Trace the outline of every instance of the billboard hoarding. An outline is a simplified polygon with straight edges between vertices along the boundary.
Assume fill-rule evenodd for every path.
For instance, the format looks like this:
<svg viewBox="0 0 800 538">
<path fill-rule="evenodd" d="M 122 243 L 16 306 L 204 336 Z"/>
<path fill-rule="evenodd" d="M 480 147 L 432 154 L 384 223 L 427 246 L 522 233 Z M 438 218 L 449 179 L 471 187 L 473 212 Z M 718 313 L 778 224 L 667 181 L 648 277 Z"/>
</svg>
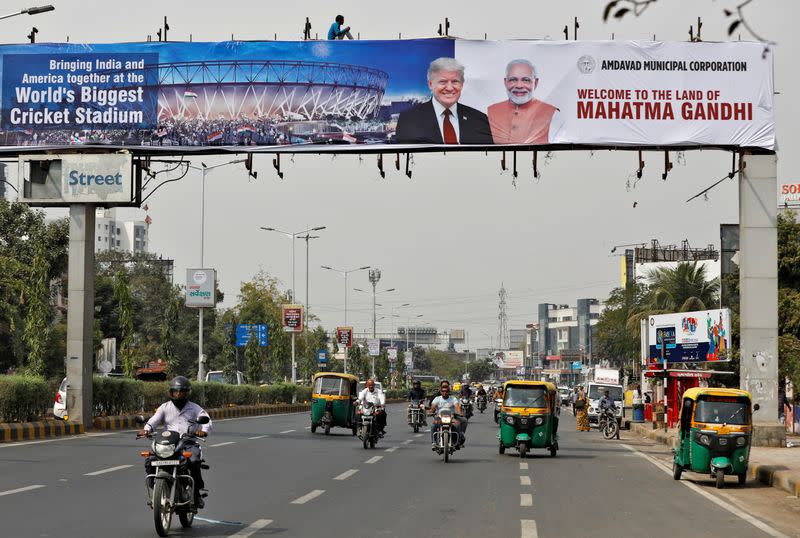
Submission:
<svg viewBox="0 0 800 538">
<path fill-rule="evenodd" d="M 292 304 L 282 305 L 282 323 L 284 332 L 302 332 L 303 328 L 303 309 L 302 305 Z"/>
<path fill-rule="evenodd" d="M 367 342 L 369 355 L 374 357 L 379 355 L 380 351 L 380 339 L 368 339 Z"/>
<path fill-rule="evenodd" d="M 524 353 L 520 350 L 499 350 L 494 352 L 493 353 L 493 361 L 498 368 L 505 369 L 517 368 L 523 366 Z"/>
<path fill-rule="evenodd" d="M 185 306 L 189 307 L 204 308 L 212 308 L 216 306 L 216 271 L 213 269 L 187 269 L 186 275 L 186 291 Z"/>
<path fill-rule="evenodd" d="M 336 327 L 336 340 L 339 345 L 348 348 L 352 347 L 353 333 L 353 327 Z"/>
<path fill-rule="evenodd" d="M 648 365 L 652 367 L 663 367 L 662 352 L 662 342 L 667 363 L 687 363 L 727 361 L 730 348 L 730 311 L 726 309 L 710 310 L 656 315 L 648 317 L 648 341 L 650 342 L 648 356 Z"/>
<path fill-rule="evenodd" d="M 0 88 L 0 146 L 12 151 L 31 146 L 47 149 L 101 146 L 105 149 L 129 148 L 188 153 L 203 147 L 232 152 L 239 148 L 294 152 L 399 151 L 459 144 L 480 149 L 493 145 L 530 146 L 557 144 L 616 146 L 730 146 L 775 149 L 773 51 L 756 42 L 702 43 L 639 41 L 571 41 L 421 39 L 376 41 L 175 43 L 171 42 L 86 44 L 48 43 L 0 46 L 2 81 Z M 433 75 L 455 65 L 464 66 L 466 78 L 453 95 L 429 91 L 426 74 L 433 64 Z M 436 107 L 451 108 L 456 103 L 450 130 L 436 123 Z"/>
</svg>

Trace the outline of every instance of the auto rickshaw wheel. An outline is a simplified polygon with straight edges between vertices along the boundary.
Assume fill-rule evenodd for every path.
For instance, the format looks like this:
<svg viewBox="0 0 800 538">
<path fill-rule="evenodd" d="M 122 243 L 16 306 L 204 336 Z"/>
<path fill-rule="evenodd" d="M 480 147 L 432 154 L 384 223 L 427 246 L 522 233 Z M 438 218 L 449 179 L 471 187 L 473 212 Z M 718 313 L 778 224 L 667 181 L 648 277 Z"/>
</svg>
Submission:
<svg viewBox="0 0 800 538">
<path fill-rule="evenodd" d="M 505 452 L 505 447 L 501 441 L 499 444 L 499 454 L 503 455 Z"/>
<path fill-rule="evenodd" d="M 747 473 L 745 472 L 738 475 L 737 476 L 739 485 L 744 485 L 746 482 L 747 477 Z"/>
<path fill-rule="evenodd" d="M 716 488 L 719 489 L 723 489 L 724 487 L 724 470 L 720 469 L 716 469 Z"/>
<path fill-rule="evenodd" d="M 330 427 L 331 427 L 329 423 L 326 423 L 324 427 L 324 431 L 325 435 L 329 435 L 330 431 Z"/>
<path fill-rule="evenodd" d="M 310 429 L 311 433 L 315 433 L 315 432 L 317 428 L 317 424 L 316 424 L 312 422 L 311 424 L 311 428 Z"/>
<path fill-rule="evenodd" d="M 358 431 L 358 427 L 356 423 L 353 423 L 352 428 L 352 435 L 355 436 L 357 435 Z"/>
<path fill-rule="evenodd" d="M 675 480 L 679 480 L 681 479 L 682 471 L 682 467 L 678 464 L 676 460 L 674 460 L 673 463 L 673 479 Z"/>
<path fill-rule="evenodd" d="M 551 445 L 549 449 L 551 458 L 552 457 L 554 457 L 557 455 L 557 451 L 558 449 L 557 445 Z"/>
<path fill-rule="evenodd" d="M 522 444 L 521 442 L 518 448 L 520 458 L 523 459 L 526 457 L 527 452 L 528 448 L 527 443 L 523 442 Z"/>
</svg>

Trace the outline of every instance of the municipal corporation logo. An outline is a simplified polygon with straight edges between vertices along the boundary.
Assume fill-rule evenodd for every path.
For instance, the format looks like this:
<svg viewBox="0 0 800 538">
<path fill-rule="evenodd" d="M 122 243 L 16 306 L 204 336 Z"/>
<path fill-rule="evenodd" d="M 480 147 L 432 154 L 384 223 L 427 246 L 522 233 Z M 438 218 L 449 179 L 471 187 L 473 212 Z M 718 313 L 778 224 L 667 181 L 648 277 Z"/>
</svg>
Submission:
<svg viewBox="0 0 800 538">
<path fill-rule="evenodd" d="M 197 285 L 201 285 L 206 282 L 207 278 L 206 272 L 202 271 L 195 271 L 193 275 L 193 280 Z"/>
<path fill-rule="evenodd" d="M 588 55 L 584 55 L 579 58 L 577 62 L 577 66 L 580 72 L 584 74 L 589 74 L 593 72 L 596 66 L 596 62 L 594 58 Z"/>
</svg>

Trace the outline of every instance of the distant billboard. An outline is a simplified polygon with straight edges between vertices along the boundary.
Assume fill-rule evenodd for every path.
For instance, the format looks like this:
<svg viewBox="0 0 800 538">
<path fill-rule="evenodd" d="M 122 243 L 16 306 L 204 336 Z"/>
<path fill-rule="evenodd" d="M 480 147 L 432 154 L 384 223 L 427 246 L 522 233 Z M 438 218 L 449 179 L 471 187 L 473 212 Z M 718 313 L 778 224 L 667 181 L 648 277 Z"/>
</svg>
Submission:
<svg viewBox="0 0 800 538">
<path fill-rule="evenodd" d="M 648 340 L 649 344 L 648 365 L 653 366 L 663 365 L 662 351 L 668 363 L 686 363 L 727 361 L 731 344 L 730 335 L 730 311 L 726 309 L 710 310 L 657 315 L 648 317 Z"/>
<path fill-rule="evenodd" d="M 465 343 L 465 329 L 451 329 L 449 338 L 451 343 Z"/>
<path fill-rule="evenodd" d="M 498 350 L 493 352 L 493 361 L 498 368 L 505 369 L 517 368 L 523 366 L 524 358 L 524 353 L 520 350 Z"/>
</svg>

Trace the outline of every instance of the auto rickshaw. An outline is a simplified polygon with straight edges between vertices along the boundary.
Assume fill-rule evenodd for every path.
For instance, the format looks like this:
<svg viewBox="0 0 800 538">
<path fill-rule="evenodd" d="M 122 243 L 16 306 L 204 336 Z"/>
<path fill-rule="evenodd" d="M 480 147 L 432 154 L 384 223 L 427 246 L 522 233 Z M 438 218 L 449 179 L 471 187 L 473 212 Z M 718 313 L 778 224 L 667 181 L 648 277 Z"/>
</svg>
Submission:
<svg viewBox="0 0 800 538">
<path fill-rule="evenodd" d="M 314 433 L 318 427 L 324 428 L 324 433 L 328 435 L 332 426 L 351 429 L 353 435 L 357 435 L 356 406 L 358 378 L 354 375 L 332 372 L 324 372 L 315 374 L 312 383 L 311 418 L 311 432 Z"/>
<path fill-rule="evenodd" d="M 724 488 L 724 475 L 737 475 L 739 484 L 744 484 L 746 480 L 752 434 L 751 395 L 746 391 L 735 389 L 713 388 L 691 388 L 683 394 L 680 420 L 680 437 L 678 447 L 674 449 L 673 478 L 679 481 L 684 470 L 699 473 L 706 473 L 716 480 L 716 488 Z M 759 410 L 757 403 L 752 410 Z"/>
<path fill-rule="evenodd" d="M 552 383 L 536 381 L 506 381 L 500 394 L 502 401 L 499 418 L 499 453 L 503 455 L 507 448 L 517 448 L 520 458 L 524 458 L 532 447 L 549 449 L 550 456 L 555 457 L 559 448 L 557 436 L 558 420 L 557 413 L 559 396 L 556 386 Z"/>
</svg>

